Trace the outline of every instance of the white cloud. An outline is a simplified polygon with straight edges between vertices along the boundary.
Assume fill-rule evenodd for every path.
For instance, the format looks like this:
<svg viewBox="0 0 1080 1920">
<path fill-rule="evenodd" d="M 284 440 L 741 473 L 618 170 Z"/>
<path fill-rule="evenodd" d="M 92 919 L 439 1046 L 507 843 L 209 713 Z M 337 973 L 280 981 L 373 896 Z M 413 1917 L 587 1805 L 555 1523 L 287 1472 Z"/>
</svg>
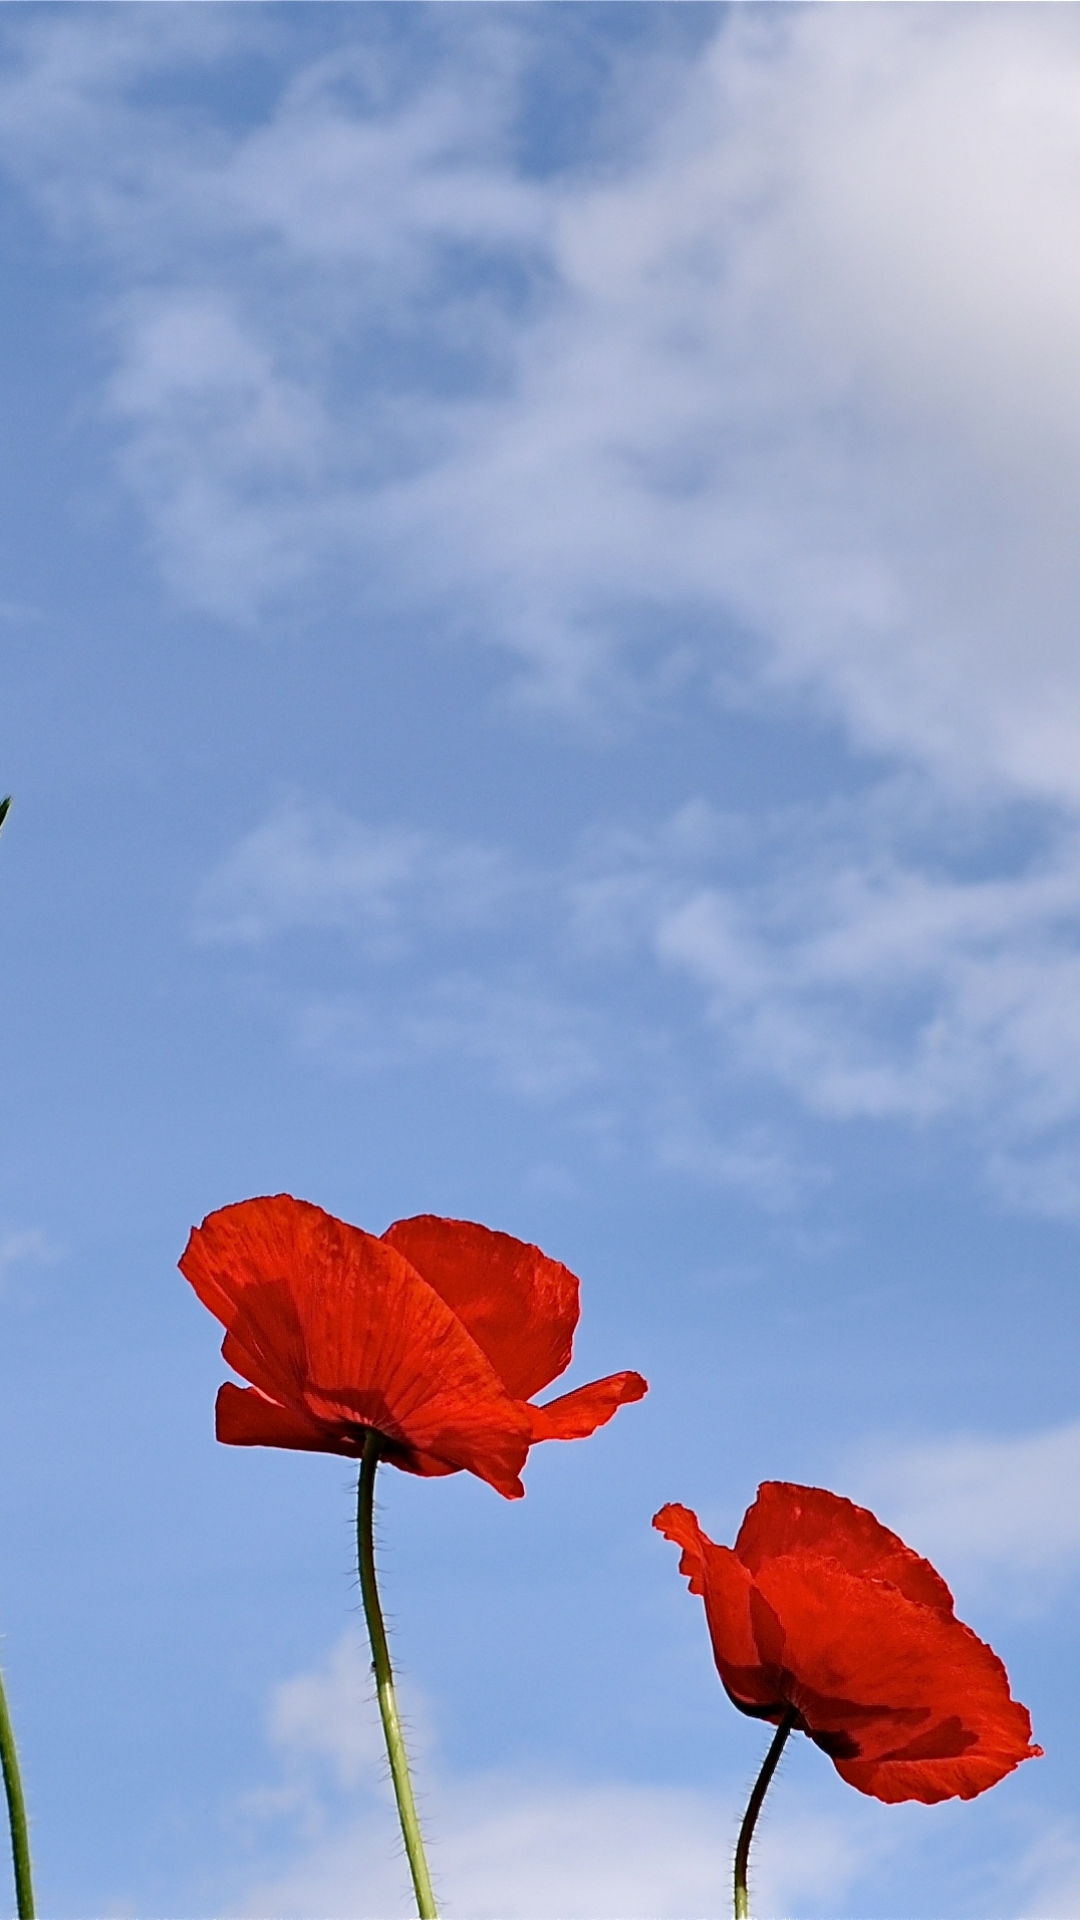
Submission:
<svg viewBox="0 0 1080 1920">
<path fill-rule="evenodd" d="M 1080 302 L 1073 236 L 1080 193 L 1080 32 L 1072 9 L 733 8 L 659 88 L 629 54 L 601 79 L 590 153 L 545 174 L 522 161 L 522 109 L 539 42 L 511 12 L 422 13 L 412 36 L 375 36 L 362 13 L 318 45 L 252 14 L 34 15 L 8 32 L 16 53 L 0 86 L 5 155 L 71 247 L 88 248 L 107 276 L 100 315 L 115 356 L 103 401 L 176 591 L 243 621 L 292 593 L 367 598 L 516 653 L 544 697 L 597 710 L 704 696 L 841 716 L 853 740 L 923 769 L 922 839 L 863 796 L 840 822 L 827 811 L 756 826 L 759 872 L 734 858 L 725 826 L 691 810 L 667 830 L 569 856 L 564 874 L 517 875 L 505 854 L 296 804 L 281 807 L 209 878 L 199 911 L 206 937 L 258 947 L 291 928 L 349 931 L 369 958 L 411 956 L 456 942 L 398 1014 L 340 989 L 307 994 L 302 1044 L 356 1060 L 461 1050 L 528 1093 L 648 1079 L 652 1156 L 779 1195 L 792 1173 L 776 1133 L 711 1120 L 708 1099 L 749 1075 L 829 1119 L 968 1120 L 992 1185 L 1007 1202 L 1065 1214 L 1080 1210 L 1079 849 L 1078 845 L 1080 388 L 1073 356 Z M 967 805 L 1033 800 L 1050 819 L 1018 858 L 954 856 L 948 810 L 962 790 Z M 212 89 L 173 109 L 147 105 L 147 79 L 202 77 L 236 55 L 262 64 L 264 107 L 216 121 Z M 641 993 L 658 964 L 704 993 L 715 1045 Z M 617 968 L 639 1051 L 616 1065 L 603 964 Z M 467 951 L 481 925 L 508 943 L 504 961 Z"/>
<path fill-rule="evenodd" d="M 573 941 L 591 958 L 626 965 L 627 956 L 696 983 L 717 1044 L 701 1067 L 718 1085 L 740 1075 L 788 1089 L 805 1110 L 834 1121 L 898 1120 L 922 1126 L 962 1123 L 993 1190 L 1004 1203 L 1050 1214 L 1074 1215 L 1080 1207 L 1080 1157 L 1075 1136 L 1080 1100 L 1080 846 L 1074 828 L 1032 824 L 1010 841 L 1009 820 L 935 804 L 924 783 L 901 781 L 825 807 L 792 808 L 767 816 L 724 817 L 697 803 L 653 831 L 587 848 L 565 889 Z"/>
<path fill-rule="evenodd" d="M 687 1913 L 710 1910 L 726 1877 L 725 1848 L 716 1841 L 716 1810 L 703 1795 L 642 1787 L 532 1786 L 495 1777 L 475 1780 L 465 1787 L 428 1795 L 428 1823 L 436 1838 L 431 1850 L 442 1910 L 477 1920 L 549 1920 L 553 1914 L 608 1919 L 678 1920 Z M 277 1879 L 252 1890 L 242 1911 L 282 1917 L 343 1913 L 371 1916 L 407 1915 L 411 1908 L 400 1865 L 390 1860 L 389 1808 L 380 1833 L 370 1818 L 348 1824 Z"/>
<path fill-rule="evenodd" d="M 988 1592 L 1013 1610 L 1036 1614 L 1052 1604 L 1064 1579 L 1080 1570 L 1080 1514 L 1074 1494 L 1080 1475 L 1080 1421 L 1009 1438 L 963 1433 L 921 1443 L 862 1448 L 844 1464 L 843 1485 L 878 1513 L 901 1536 L 940 1567 L 946 1577 L 962 1579 L 969 1588 Z"/>
<path fill-rule="evenodd" d="M 415 484 L 398 509 L 444 525 L 449 553 L 486 572 L 507 628 L 556 680 L 591 670 L 634 604 L 740 626 L 751 637 L 752 679 L 814 694 L 845 717 L 858 739 L 930 762 L 946 781 L 992 782 L 1077 802 L 1076 499 L 1079 394 L 1070 346 L 1080 314 L 1080 284 L 1069 239 L 1077 218 L 1080 36 L 1069 12 L 808 9 L 731 14 L 646 154 L 619 177 L 561 193 L 551 251 L 563 300 L 522 345 L 520 380 L 509 399 L 476 424 L 471 443 Z"/>
<path fill-rule="evenodd" d="M 734 1800 L 688 1789 L 621 1784 L 542 1786 L 495 1777 L 476 1780 L 433 1797 L 433 1826 L 442 1834 L 434 1851 L 442 1911 L 482 1920 L 674 1920 L 715 1911 L 730 1898 L 731 1849 L 722 1836 L 738 1820 Z M 889 1834 L 852 1807 L 850 1821 L 824 1815 L 771 1813 L 752 1870 L 758 1911 L 764 1916 L 797 1913 L 802 1902 L 842 1904 L 851 1886 L 875 1859 L 892 1850 Z M 246 1911 L 289 1918 L 317 1913 L 406 1914 L 411 1910 L 397 1877 L 371 1866 L 379 1848 L 369 1828 L 360 1827 L 313 1853 L 286 1877 L 254 1891 Z"/>
<path fill-rule="evenodd" d="M 338 928 L 360 925 L 384 934 L 399 921 L 399 895 L 410 883 L 427 850 L 426 836 L 403 830 L 378 831 L 325 807 L 311 809 L 285 802 L 243 839 L 206 879 L 197 902 L 197 930 L 202 938 L 230 943 L 257 943 L 295 927 Z"/>
<path fill-rule="evenodd" d="M 585 837 L 560 867 L 524 867 L 505 848 L 464 843 L 392 825 L 373 827 L 329 806 L 287 801 L 227 853 L 202 888 L 196 920 L 200 938 L 260 950 L 267 966 L 280 936 L 305 929 L 346 938 L 355 952 L 351 979 L 320 991 L 312 980 L 289 995 L 296 1041 L 308 1057 L 349 1073 L 458 1055 L 531 1100 L 592 1103 L 591 1125 L 642 1144 L 654 1164 L 739 1188 L 768 1206 L 790 1207 L 827 1177 L 825 1166 L 793 1152 L 773 1116 L 716 1117 L 749 1081 L 793 1095 L 801 1108 L 834 1122 L 866 1119 L 940 1125 L 961 1121 L 994 1190 L 1005 1203 L 1068 1216 L 1080 1209 L 1080 844 L 1072 830 L 1042 833 L 1041 851 L 1007 856 L 966 817 L 929 806 L 925 792 L 905 783 L 851 803 L 755 819 L 718 815 L 699 801 L 647 832 Z"/>
<path fill-rule="evenodd" d="M 331 1651 L 322 1667 L 280 1682 L 272 1695 L 267 1720 L 270 1744 L 295 1764 L 318 1758 L 330 1761 L 340 1786 L 349 1788 L 384 1758 L 370 1667 L 357 1634 L 345 1635 Z"/>
<path fill-rule="evenodd" d="M 829 1181 L 826 1169 L 792 1153 L 775 1131 L 760 1123 L 720 1135 L 708 1125 L 699 1107 L 686 1092 L 671 1088 L 666 1099 L 658 1101 L 654 1119 L 656 1164 L 662 1169 L 687 1175 L 705 1183 L 733 1188 L 767 1212 L 786 1212 L 798 1207 L 813 1191 Z"/>
<path fill-rule="evenodd" d="M 677 869 L 714 848 L 717 826 L 705 808 L 688 808 L 652 840 L 589 841 L 565 869 L 517 865 L 506 851 L 391 826 L 374 828 L 332 807 L 292 799 L 276 808 L 219 862 L 199 892 L 194 932 L 204 942 L 243 949 L 272 973 L 282 936 L 307 931 L 337 937 L 351 957 L 348 984 L 318 989 L 319 954 L 308 948 L 302 985 L 270 987 L 269 1001 L 285 1017 L 301 1055 L 336 1075 L 368 1074 L 443 1061 L 469 1065 L 506 1091 L 569 1117 L 577 1141 L 587 1137 L 601 1154 L 643 1153 L 656 1166 L 741 1192 L 768 1210 L 786 1210 L 823 1177 L 762 1121 L 715 1124 L 685 1056 L 698 1051 L 696 1032 L 681 1034 L 654 1014 L 627 1013 L 618 997 L 651 962 L 649 948 L 658 903 L 684 882 Z"/>
<path fill-rule="evenodd" d="M 456 1781 L 441 1778 L 429 1755 L 419 1769 L 420 1788 L 441 1910 L 479 1920 L 576 1920 L 684 1920 L 687 1914 L 712 1912 L 726 1899 L 743 1782 L 714 1794 L 686 1788 L 615 1781 L 562 1782 L 491 1772 Z M 379 1806 L 355 1806 L 365 1766 L 377 1773 L 368 1749 L 374 1725 L 355 1645 L 342 1641 L 322 1667 L 285 1683 L 276 1693 L 271 1718 L 273 1744 L 285 1764 L 292 1791 L 314 1757 L 331 1757 L 354 1802 L 333 1799 L 311 1778 L 300 1845 L 285 1869 L 249 1889 L 232 1912 L 307 1920 L 312 1914 L 407 1915 L 412 1908 L 388 1793 Z M 859 1876 L 901 1843 L 895 1820 L 845 1794 L 839 1814 L 808 1799 L 803 1783 L 783 1778 L 760 1839 L 754 1865 L 758 1910 L 765 1915 L 797 1912 L 801 1901 L 842 1901 Z M 271 1792 L 256 1801 L 265 1816 L 281 1817 L 284 1796 Z"/>
<path fill-rule="evenodd" d="M 373 952 L 389 958 L 400 952 L 421 926 L 434 920 L 444 929 L 482 927 L 503 912 L 516 885 L 505 859 L 495 850 L 443 841 L 432 835 L 401 827 L 372 827 L 327 804 L 306 805 L 294 799 L 280 804 L 223 859 L 203 884 L 196 907 L 196 933 L 208 941 L 257 945 L 292 929 L 357 930 Z"/>
<path fill-rule="evenodd" d="M 1041 1920 L 1072 1920 L 1080 1908 L 1080 1833 L 1074 1821 L 1060 1819 L 1047 1821 L 1028 1849 L 1017 1874 L 1020 1910 Z"/>
<path fill-rule="evenodd" d="M 816 1109 L 839 1116 L 893 1114 L 923 1120 L 946 1112 L 1000 1113 L 1007 1107 L 1016 1130 L 1037 1129 L 1075 1115 L 1080 1104 L 1080 851 L 1071 836 L 1019 875 L 961 878 L 937 861 L 904 859 L 891 849 L 831 841 L 826 827 L 812 856 L 781 859 L 758 885 L 699 887 L 660 916 L 655 934 L 659 956 L 693 974 L 708 992 L 711 1012 L 749 1059 L 786 1081 Z"/>
<path fill-rule="evenodd" d="M 246 127 L 146 110 L 139 79 L 265 48 L 269 30 L 242 18 L 114 21 L 95 35 L 78 15 L 29 22 L 4 88 L 7 156 L 69 237 L 102 250 L 114 276 L 112 408 L 126 435 L 128 465 L 178 589 L 237 618 L 322 574 L 467 626 L 525 656 L 551 696 L 612 698 L 641 649 L 642 615 L 730 689 L 731 677 L 839 712 L 857 739 L 933 766 L 940 778 L 1079 804 L 1076 499 L 1080 456 L 1080 384 L 1074 371 L 1080 288 L 1072 241 L 1080 196 L 1080 30 L 1071 9 L 736 9 L 664 89 L 620 66 L 601 108 L 620 135 L 610 156 L 540 178 L 520 164 L 516 121 L 535 41 L 506 16 L 428 17 L 404 52 L 356 27 L 350 43 L 317 55 L 297 49 L 275 103 Z"/>
<path fill-rule="evenodd" d="M 386 1813 L 393 1805 L 384 1741 L 366 1644 L 361 1628 L 343 1635 L 319 1666 L 279 1682 L 271 1693 L 265 1719 L 267 1741 L 280 1767 L 278 1779 L 243 1794 L 237 1810 L 242 1833 L 257 1851 L 268 1824 L 286 1832 L 298 1852 L 335 1845 L 344 1809 L 359 1820 L 366 1846 L 387 1829 Z M 407 1680 L 397 1677 L 398 1703 L 411 1761 L 423 1770 L 432 1742 L 428 1703 Z"/>
</svg>

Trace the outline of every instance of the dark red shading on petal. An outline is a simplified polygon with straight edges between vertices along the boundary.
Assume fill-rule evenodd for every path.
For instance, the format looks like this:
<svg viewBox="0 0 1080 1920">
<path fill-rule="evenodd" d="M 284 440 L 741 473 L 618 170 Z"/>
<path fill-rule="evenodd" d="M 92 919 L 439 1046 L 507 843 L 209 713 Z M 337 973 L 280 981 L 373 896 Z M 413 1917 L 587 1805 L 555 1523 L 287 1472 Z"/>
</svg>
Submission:
<svg viewBox="0 0 1080 1920">
<path fill-rule="evenodd" d="M 936 1801 L 979 1794 L 1042 1749 L 1031 1745 L 1028 1710 L 1011 1698 L 1006 1670 L 992 1650 L 955 1616 L 948 1590 L 934 1570 L 868 1512 L 819 1489 L 767 1482 L 743 1524 L 734 1552 L 711 1542 L 689 1509 L 668 1505 L 653 1524 L 683 1548 L 680 1569 L 704 1600 L 716 1663 L 726 1690 L 742 1710 L 771 1719 L 793 1706 L 800 1726 L 830 1756 L 845 1781 L 882 1801 Z"/>
<path fill-rule="evenodd" d="M 457 1468 L 431 1454 L 424 1453 L 416 1449 L 388 1448 L 384 1456 L 393 1464 L 420 1477 L 443 1477 L 459 1470 Z"/>
<path fill-rule="evenodd" d="M 640 1374 L 630 1371 L 614 1374 L 571 1391 L 542 1407 L 529 1406 L 528 1411 L 532 1418 L 532 1438 L 534 1442 L 553 1439 L 569 1440 L 587 1437 L 611 1419 L 620 1406 L 641 1400 L 647 1392 L 647 1383 Z"/>
<path fill-rule="evenodd" d="M 523 1494 L 519 1474 L 530 1444 L 530 1423 L 456 1314 L 392 1245 L 284 1194 L 221 1209 L 193 1232 L 180 1265 L 196 1292 L 227 1328 L 223 1352 L 229 1364 L 288 1412 L 321 1428 L 329 1451 L 356 1454 L 363 1430 L 373 1426 L 406 1456 L 427 1454 L 450 1468 L 468 1468 L 510 1498 Z"/>
<path fill-rule="evenodd" d="M 305 1451 L 344 1452 L 346 1445 L 329 1440 L 325 1427 L 269 1399 L 256 1388 L 243 1389 L 227 1381 L 219 1390 L 216 1403 L 216 1436 L 219 1441 L 235 1445 L 265 1445 Z M 360 1434 L 354 1451 L 362 1452 L 363 1438 Z"/>
<path fill-rule="evenodd" d="M 511 1398 L 526 1401 L 566 1370 L 571 1360 L 573 1337 L 579 1317 L 579 1281 L 564 1265 L 544 1255 L 538 1247 L 477 1224 L 427 1214 L 395 1222 L 381 1238 L 405 1257 L 463 1323 L 497 1372 Z"/>
</svg>

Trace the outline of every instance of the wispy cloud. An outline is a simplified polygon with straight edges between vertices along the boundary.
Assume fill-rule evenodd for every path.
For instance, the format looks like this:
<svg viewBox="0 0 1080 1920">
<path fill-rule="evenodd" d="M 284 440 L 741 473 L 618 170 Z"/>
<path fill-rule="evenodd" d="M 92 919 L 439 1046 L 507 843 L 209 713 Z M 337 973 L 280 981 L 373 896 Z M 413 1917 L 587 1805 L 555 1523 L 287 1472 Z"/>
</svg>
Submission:
<svg viewBox="0 0 1080 1920">
<path fill-rule="evenodd" d="M 522 875 L 508 852 L 285 804 L 209 877 L 199 913 L 205 937 L 260 947 L 289 930 L 347 931 L 370 958 L 441 952 L 406 1008 L 376 1010 L 384 1048 L 463 1049 L 524 1090 L 646 1076 L 648 1109 L 687 1109 L 666 1131 L 668 1163 L 766 1175 L 778 1141 L 707 1121 L 707 1088 L 769 1083 L 815 1116 L 935 1125 L 965 1118 L 999 1197 L 1059 1214 L 1080 1209 L 1080 967 L 1077 461 L 1075 114 L 1080 32 L 1070 9 L 728 9 L 652 82 L 648 61 L 599 64 L 587 90 L 594 137 L 561 165 L 536 166 L 523 133 L 540 44 L 514 12 L 424 13 L 404 39 L 360 12 L 310 38 L 292 16 L 38 13 L 9 25 L 0 154 L 60 233 L 99 265 L 99 320 L 113 357 L 99 400 L 175 591 L 241 622 L 295 595 L 424 616 L 522 662 L 532 696 L 599 717 L 693 698 L 839 717 L 854 749 L 892 756 L 927 813 L 920 837 L 864 790 L 848 809 L 726 824 L 690 807 L 668 826 L 568 854 L 564 874 Z M 307 995 L 303 1044 L 368 1061 L 371 1006 L 335 984 Z M 220 112 L 203 81 L 241 56 L 259 67 L 261 105 Z M 691 982 L 708 1020 L 657 1010 L 656 980 Z M 951 844 L 960 797 L 983 833 L 977 858 Z M 623 1031 L 637 1034 L 633 1063 L 605 1038 L 614 975 Z M 1024 815 L 1009 856 L 993 846 L 1008 803 Z M 503 947 L 478 965 L 468 934 L 483 924 Z M 147 106 L 161 74 L 173 79 L 176 107 Z M 758 873 L 733 858 L 738 839 L 757 846 Z"/>
<path fill-rule="evenodd" d="M 992 1591 L 996 1601 L 1024 1614 L 1045 1611 L 1054 1604 L 1063 1581 L 1080 1571 L 1080 1521 L 1075 1494 L 1080 1468 L 1080 1421 L 1006 1438 L 965 1432 L 913 1444 L 868 1446 L 853 1454 L 844 1466 L 844 1484 L 882 1514 L 908 1542 L 970 1586 Z"/>
<path fill-rule="evenodd" d="M 24 1266 L 38 1266 L 54 1262 L 59 1256 L 58 1250 L 49 1237 L 39 1228 L 8 1230 L 0 1235 L 0 1287 L 12 1272 Z"/>
<path fill-rule="evenodd" d="M 196 905 L 196 932 L 205 941 L 256 946 L 291 930 L 354 931 L 374 953 L 394 957 L 428 923 L 443 929 L 486 927 L 504 917 L 521 885 L 501 851 L 454 843 L 427 833 L 392 826 L 375 828 L 325 803 L 305 804 L 294 798 L 277 806 L 267 819 L 242 839 L 205 880 Z"/>
<path fill-rule="evenodd" d="M 579 1141 L 587 1137 L 603 1154 L 644 1156 L 657 1167 L 742 1191 L 757 1204 L 784 1210 L 818 1177 L 765 1121 L 716 1120 L 708 1080 L 690 1066 L 698 1036 L 636 1004 L 650 995 L 651 932 L 659 902 L 682 883 L 663 863 L 716 838 L 701 808 L 658 830 L 655 846 L 618 837 L 610 845 L 589 839 L 563 869 L 523 865 L 505 848 L 463 844 L 402 828 L 373 829 L 337 810 L 294 800 L 277 809 L 220 861 L 201 891 L 194 924 L 198 939 L 249 955 L 273 982 L 270 999 L 285 1010 L 295 1044 L 306 1058 L 337 1075 L 369 1074 L 446 1061 L 466 1066 L 507 1092 L 559 1113 Z M 317 935 L 291 963 L 281 952 L 284 939 Z"/>
<path fill-rule="evenodd" d="M 716 1841 L 716 1812 L 705 1796 L 678 1789 L 584 1785 L 546 1786 L 491 1777 L 427 1795 L 437 1882 L 443 1910 L 479 1920 L 549 1920 L 550 1915 L 596 1916 L 598 1920 L 678 1920 L 687 1913 L 707 1911 L 725 1877 L 724 1849 Z M 370 1917 L 408 1914 L 410 1907 L 401 1866 L 394 1860 L 389 1808 L 379 1829 L 372 1817 L 348 1822 L 299 1858 L 279 1878 L 251 1889 L 240 1911 L 289 1917 L 350 1912 Z"/>
<path fill-rule="evenodd" d="M 592 1093 L 609 1081 L 612 1037 L 601 1017 L 552 993 L 535 974 L 506 979 L 461 971 L 436 974 L 388 1013 L 375 998 L 354 992 L 331 998 L 305 998 L 297 1017 L 296 1036 L 302 1052 L 320 1064 L 350 1074 L 448 1058 L 474 1062 L 502 1087 L 531 1100 L 561 1102 Z"/>
<path fill-rule="evenodd" d="M 1069 1920 L 1080 1908 L 1080 1829 L 1074 1820 L 1063 1818 L 1043 1821 L 1041 1830 L 1027 1848 L 1015 1877 L 1020 1906 L 1024 1912 L 1054 1920 Z"/>
<path fill-rule="evenodd" d="M 430 1744 L 420 1767 L 421 1787 L 442 1909 L 478 1920 L 548 1920 L 555 1914 L 602 1920 L 683 1920 L 687 1914 L 715 1911 L 730 1878 L 729 1833 L 736 1831 L 741 1781 L 714 1792 L 622 1781 L 565 1781 L 491 1772 L 455 1780 L 442 1775 Z M 250 1887 L 232 1912 L 283 1916 L 344 1913 L 374 1916 L 406 1915 L 411 1910 L 404 1864 L 397 1856 L 390 1795 L 362 1796 L 363 1772 L 378 1776 L 374 1712 L 354 1639 L 336 1646 L 323 1666 L 284 1683 L 275 1693 L 270 1723 L 272 1742 L 285 1770 L 286 1786 L 252 1798 L 248 1812 L 277 1819 L 292 1813 L 298 1831 L 293 1856 L 275 1878 Z M 792 1806 L 772 1816 L 762 1839 L 755 1880 L 760 1912 L 781 1915 L 844 1900 L 860 1876 L 900 1844 L 900 1835 L 867 1804 L 851 1804 L 848 1817 L 808 1800 L 805 1786 L 784 1781 Z M 319 1762 L 330 1762 L 337 1787 L 319 1772 Z"/>
<path fill-rule="evenodd" d="M 273 1692 L 267 1717 L 267 1731 L 271 1745 L 293 1765 L 305 1766 L 322 1759 L 331 1765 L 338 1785 L 347 1790 L 382 1761 L 383 1751 L 370 1668 L 357 1634 L 347 1634 L 336 1644 L 321 1667 L 283 1680 Z M 410 1728 L 410 1748 L 416 1749 L 415 1728 Z"/>
<path fill-rule="evenodd" d="M 286 593 L 348 590 L 430 613 L 518 653 L 547 699 L 621 701 L 642 665 L 678 655 L 719 695 L 803 701 L 840 715 L 856 740 L 932 767 L 946 786 L 996 787 L 1076 806 L 1080 676 L 1075 645 L 1077 428 L 1074 114 L 1080 35 L 1070 10 L 734 10 L 660 89 L 625 62 L 591 105 L 599 133 L 585 164 L 530 169 L 522 127 L 536 42 L 510 15 L 479 15 L 450 35 L 433 9 L 406 47 L 359 15 L 321 50 L 262 29 L 243 44 L 267 78 L 264 110 L 241 121 L 145 105 L 148 76 L 226 70 L 238 47 L 236 18 L 137 19 L 39 15 L 22 27 L 3 92 L 7 160 L 60 228 L 104 263 L 103 315 L 116 360 L 104 400 L 123 438 L 123 462 L 177 590 L 240 620 Z"/>
<path fill-rule="evenodd" d="M 804 1116 L 963 1128 L 981 1150 L 986 1179 L 1004 1202 L 1067 1215 L 1080 1207 L 1080 847 L 1072 831 L 1044 830 L 1035 846 L 1016 852 L 902 785 L 847 804 L 754 817 L 725 816 L 696 801 L 649 831 L 583 836 L 561 867 L 526 867 L 506 847 L 462 844 L 399 826 L 373 828 L 336 809 L 290 800 L 225 855 L 202 889 L 196 922 L 201 938 L 254 951 L 269 968 L 282 937 L 307 932 L 345 941 L 352 977 L 320 990 L 313 950 L 289 994 L 298 1042 L 307 1056 L 349 1073 L 458 1054 L 529 1099 L 589 1102 L 609 1115 L 643 1113 L 652 1161 L 787 1206 L 825 1177 L 827 1143 L 793 1156 L 773 1113 L 715 1121 L 748 1085 L 793 1100 Z"/>
<path fill-rule="evenodd" d="M 734 1035 L 748 1056 L 795 1087 L 812 1106 L 839 1115 L 901 1115 L 918 1119 L 952 1111 L 999 1113 L 1007 1097 L 1017 1128 L 1044 1126 L 1075 1115 L 1080 1097 L 1080 1025 L 1074 1017 L 1080 986 L 1080 850 L 1070 836 L 1020 874 L 965 877 L 929 860 L 902 859 L 894 849 L 832 841 L 826 826 L 810 859 L 780 859 L 758 885 L 699 888 L 659 918 L 656 935 L 659 954 L 696 977 L 708 992 L 711 1017 Z"/>
</svg>

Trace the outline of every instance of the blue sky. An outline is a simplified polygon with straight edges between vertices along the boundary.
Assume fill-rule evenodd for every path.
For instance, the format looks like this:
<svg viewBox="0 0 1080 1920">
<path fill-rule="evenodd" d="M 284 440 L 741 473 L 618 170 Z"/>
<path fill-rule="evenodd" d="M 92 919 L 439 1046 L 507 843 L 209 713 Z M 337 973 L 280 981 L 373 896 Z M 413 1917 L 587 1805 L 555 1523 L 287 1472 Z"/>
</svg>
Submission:
<svg viewBox="0 0 1080 1920">
<path fill-rule="evenodd" d="M 721 1697 L 700 1616 L 649 1516 L 677 1499 L 727 1539 L 764 1476 L 811 1480 L 866 1501 L 941 1567 L 966 1618 L 1002 1652 L 1047 1753 L 973 1806 L 886 1809 L 855 1795 L 805 1742 L 787 1760 L 757 1846 L 759 1911 L 817 1916 L 1069 1916 L 1080 1903 L 1075 1777 L 1080 1159 L 1080 707 L 1076 226 L 1080 25 L 1075 8 L 576 5 L 12 6 L 0 21 L 0 217 L 5 265 L 1 781 L 16 797 L 0 848 L 7 1129 L 0 1197 L 0 1622 L 48 1916 L 390 1915 L 410 1910 L 368 1697 L 351 1558 L 348 1464 L 215 1446 L 218 1332 L 174 1270 L 190 1225 L 218 1204 L 285 1188 L 372 1229 L 421 1210 L 473 1217 L 538 1242 L 583 1277 L 574 1381 L 637 1366 L 653 1391 L 588 1443 L 537 1450 L 516 1508 L 477 1482 L 384 1475 L 382 1565 L 448 1920 L 665 1920 L 726 1910 L 729 1851 L 762 1739 Z"/>
</svg>

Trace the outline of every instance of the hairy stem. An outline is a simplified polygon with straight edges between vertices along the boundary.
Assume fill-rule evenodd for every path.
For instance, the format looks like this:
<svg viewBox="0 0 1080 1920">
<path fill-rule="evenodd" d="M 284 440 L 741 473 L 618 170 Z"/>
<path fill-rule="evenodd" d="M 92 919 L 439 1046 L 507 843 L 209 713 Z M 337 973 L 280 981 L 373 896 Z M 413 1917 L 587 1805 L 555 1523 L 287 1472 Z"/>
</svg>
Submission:
<svg viewBox="0 0 1080 1920">
<path fill-rule="evenodd" d="M 789 1709 L 778 1726 L 752 1790 L 740 1830 L 736 1851 L 734 1873 L 734 1904 L 735 1920 L 749 1920 L 749 1905 L 747 1879 L 749 1851 L 758 1815 L 787 1740 L 794 1726 L 796 1717 L 794 1709 Z"/>
<path fill-rule="evenodd" d="M 12 1850 L 18 1920 L 34 1920 L 34 1902 L 27 1817 L 14 1735 L 2 1680 L 0 1676 L 0 1758 L 7 1803 Z"/>
<path fill-rule="evenodd" d="M 405 1848 L 414 1885 L 419 1920 L 437 1920 L 437 1911 L 415 1803 L 404 1737 L 398 1712 L 392 1669 L 376 1581 L 373 1532 L 374 1486 L 381 1439 L 374 1431 L 367 1432 L 358 1483 L 357 1525 L 359 1570 L 362 1599 L 370 1640 L 377 1695 Z"/>
</svg>

